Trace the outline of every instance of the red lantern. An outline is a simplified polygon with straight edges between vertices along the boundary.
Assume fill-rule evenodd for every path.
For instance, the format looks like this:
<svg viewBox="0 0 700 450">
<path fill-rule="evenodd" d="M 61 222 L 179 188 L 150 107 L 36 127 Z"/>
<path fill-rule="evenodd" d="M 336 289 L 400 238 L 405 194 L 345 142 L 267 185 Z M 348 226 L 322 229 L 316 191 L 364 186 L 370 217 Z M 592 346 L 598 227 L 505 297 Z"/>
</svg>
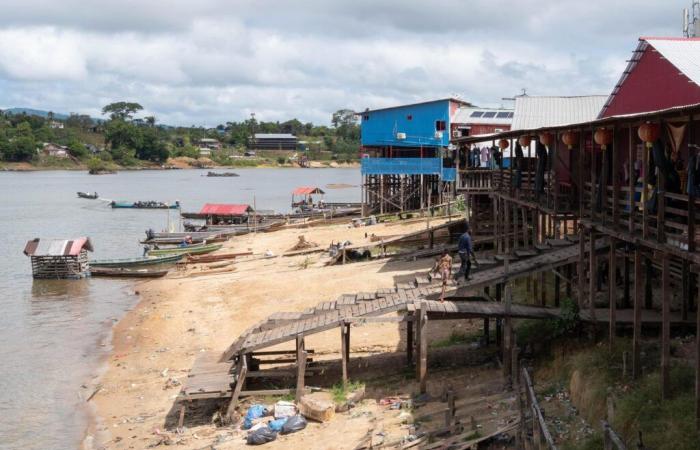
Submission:
<svg viewBox="0 0 700 450">
<path fill-rule="evenodd" d="M 519 136 L 518 142 L 519 142 L 521 146 L 525 147 L 529 146 L 531 141 L 531 137 L 528 135 L 524 135 L 520 137 Z"/>
<path fill-rule="evenodd" d="M 554 136 L 552 133 L 548 132 L 544 132 L 539 134 L 539 141 L 544 145 L 548 147 L 552 146 L 551 145 L 554 141 Z"/>
<path fill-rule="evenodd" d="M 594 141 L 599 145 L 604 151 L 611 142 L 612 144 L 613 136 L 612 131 L 602 128 L 598 128 L 594 134 Z"/>
<path fill-rule="evenodd" d="M 578 140 L 578 133 L 573 131 L 567 131 L 562 134 L 562 141 L 566 146 L 567 144 L 568 149 L 571 150 Z"/>
<path fill-rule="evenodd" d="M 645 123 L 640 126 L 638 130 L 638 135 L 641 140 L 645 142 L 647 147 L 651 148 L 654 142 L 659 138 L 660 134 L 660 128 L 658 124 L 654 123 Z"/>
<path fill-rule="evenodd" d="M 509 146 L 509 141 L 505 139 L 501 139 L 500 141 L 499 139 L 498 145 L 501 150 L 504 150 L 508 148 Z"/>
</svg>

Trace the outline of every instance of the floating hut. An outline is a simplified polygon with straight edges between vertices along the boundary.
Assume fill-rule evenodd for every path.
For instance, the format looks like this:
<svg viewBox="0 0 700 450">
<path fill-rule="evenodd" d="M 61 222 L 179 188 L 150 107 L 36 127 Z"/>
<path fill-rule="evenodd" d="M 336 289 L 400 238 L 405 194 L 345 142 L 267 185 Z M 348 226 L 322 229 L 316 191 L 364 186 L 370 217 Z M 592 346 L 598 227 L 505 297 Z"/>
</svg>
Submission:
<svg viewBox="0 0 700 450">
<path fill-rule="evenodd" d="M 33 277 L 39 279 L 81 278 L 89 275 L 88 251 L 93 251 L 93 247 L 89 238 L 81 237 L 71 240 L 43 240 L 36 238 L 27 242 L 23 253 L 31 258 L 32 270 Z"/>
<path fill-rule="evenodd" d="M 322 196 L 326 193 L 318 187 L 310 187 L 306 186 L 296 188 L 292 193 L 292 207 L 307 206 L 313 206 L 313 196 L 318 195 Z M 300 195 L 300 199 L 297 202 L 296 197 Z"/>
</svg>

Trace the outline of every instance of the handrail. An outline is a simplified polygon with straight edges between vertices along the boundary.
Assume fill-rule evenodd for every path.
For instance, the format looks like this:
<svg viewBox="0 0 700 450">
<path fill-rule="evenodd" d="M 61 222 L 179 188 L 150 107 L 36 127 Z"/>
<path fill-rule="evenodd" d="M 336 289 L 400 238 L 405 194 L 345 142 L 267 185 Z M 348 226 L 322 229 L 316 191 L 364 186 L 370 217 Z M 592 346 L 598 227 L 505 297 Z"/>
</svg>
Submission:
<svg viewBox="0 0 700 450">
<path fill-rule="evenodd" d="M 547 448 L 551 450 L 557 450 L 557 448 L 545 422 L 544 416 L 537 400 L 532 382 L 527 369 L 523 367 L 522 370 L 522 376 L 526 389 L 526 395 L 533 414 L 533 421 L 536 420 L 538 425 L 539 431 L 544 438 Z M 539 433 L 533 433 L 533 439 L 539 439 Z M 535 442 L 535 448 L 540 448 L 540 442 Z M 534 423 L 533 425 L 533 431 L 535 430 Z"/>
</svg>

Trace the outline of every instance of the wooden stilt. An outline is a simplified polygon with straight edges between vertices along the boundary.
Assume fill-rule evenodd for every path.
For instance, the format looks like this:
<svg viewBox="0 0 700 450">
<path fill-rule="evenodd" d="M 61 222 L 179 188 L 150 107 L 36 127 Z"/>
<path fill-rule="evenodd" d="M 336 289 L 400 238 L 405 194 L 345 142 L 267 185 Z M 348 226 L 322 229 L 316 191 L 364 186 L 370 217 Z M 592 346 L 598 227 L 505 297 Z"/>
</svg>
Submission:
<svg viewBox="0 0 700 450">
<path fill-rule="evenodd" d="M 565 270 L 567 281 L 566 279 L 565 288 L 566 289 L 565 294 L 566 298 L 570 299 L 571 301 L 572 297 L 572 289 L 573 269 L 573 265 L 571 264 L 567 264 L 566 267 L 566 272 Z M 559 306 L 558 303 L 557 306 Z"/>
<path fill-rule="evenodd" d="M 406 362 L 409 367 L 413 362 L 413 345 L 414 347 L 413 336 L 414 326 L 415 320 L 412 320 L 406 323 Z M 409 318 L 415 318 L 415 315 L 412 313 L 408 313 Z"/>
<path fill-rule="evenodd" d="M 638 247 L 634 253 L 634 278 L 635 282 L 634 287 L 634 301 L 633 324 L 633 341 L 632 346 L 633 350 L 632 359 L 632 372 L 633 378 L 637 379 L 641 374 L 641 324 L 641 316 L 643 296 L 643 280 L 642 255 L 641 251 Z"/>
<path fill-rule="evenodd" d="M 662 334 L 661 339 L 662 343 L 661 368 L 661 378 L 662 386 L 661 391 L 663 400 L 670 399 L 670 306 L 670 263 L 668 254 L 664 254 L 662 265 Z"/>
<path fill-rule="evenodd" d="M 346 385 L 348 380 L 348 340 L 349 332 L 348 327 L 345 323 L 341 323 L 340 327 L 341 333 L 341 349 L 342 381 L 343 385 Z"/>
<path fill-rule="evenodd" d="M 585 295 L 584 291 L 585 281 L 585 232 L 583 226 L 579 226 L 579 256 L 577 272 L 578 296 L 578 304 L 579 310 L 583 310 L 584 304 Z"/>
<path fill-rule="evenodd" d="M 539 273 L 540 285 L 540 305 L 542 306 L 546 306 L 547 301 L 546 282 L 545 272 L 543 271 Z"/>
<path fill-rule="evenodd" d="M 245 354 L 240 354 L 238 359 L 239 367 L 238 374 L 236 380 L 234 389 L 231 400 L 228 406 L 226 413 L 226 423 L 233 423 L 234 419 L 235 411 L 240 394 L 242 389 L 245 382 L 245 378 L 247 374 L 247 358 Z"/>
<path fill-rule="evenodd" d="M 490 343 L 490 319 L 486 316 L 483 320 L 483 329 L 484 337 L 483 335 L 484 343 L 487 347 Z"/>
<path fill-rule="evenodd" d="M 695 366 L 695 403 L 696 425 L 696 429 L 700 432 L 700 307 L 698 307 L 696 313 L 696 343 Z"/>
<path fill-rule="evenodd" d="M 645 258 L 645 291 L 644 301 L 645 305 L 645 309 L 652 309 L 653 305 L 652 288 L 652 283 L 653 269 L 652 262 L 649 258 Z"/>
<path fill-rule="evenodd" d="M 590 232 L 589 249 L 589 309 L 594 326 L 595 327 L 597 321 L 595 313 L 595 300 L 597 288 L 597 261 L 595 245 L 595 233 L 592 228 Z"/>
<path fill-rule="evenodd" d="M 296 341 L 297 359 L 297 379 L 295 397 L 297 402 L 299 402 L 304 394 L 305 388 L 305 374 L 307 353 L 305 350 L 305 344 L 303 335 L 297 335 Z"/>
<path fill-rule="evenodd" d="M 616 326 L 616 310 L 617 306 L 616 289 L 616 262 L 615 243 L 615 239 L 610 237 L 609 260 L 608 293 L 609 311 L 609 348 L 612 352 L 614 345 Z"/>
<path fill-rule="evenodd" d="M 420 317 L 419 321 L 420 327 L 420 351 L 419 374 L 420 394 L 427 392 L 427 352 L 428 348 L 427 341 L 427 325 L 428 321 L 427 310 L 427 305 L 423 303 L 419 312 Z"/>
<path fill-rule="evenodd" d="M 560 286 L 561 282 L 560 277 L 555 275 L 554 278 L 554 301 L 555 307 L 559 307 L 560 305 Z"/>
<path fill-rule="evenodd" d="M 625 249 L 624 270 L 624 278 L 623 280 L 624 286 L 623 303 L 622 308 L 629 308 L 631 303 L 630 298 L 630 287 L 631 283 L 630 276 L 631 267 L 629 255 L 629 251 Z M 628 247 L 628 245 L 625 246 Z"/>
</svg>

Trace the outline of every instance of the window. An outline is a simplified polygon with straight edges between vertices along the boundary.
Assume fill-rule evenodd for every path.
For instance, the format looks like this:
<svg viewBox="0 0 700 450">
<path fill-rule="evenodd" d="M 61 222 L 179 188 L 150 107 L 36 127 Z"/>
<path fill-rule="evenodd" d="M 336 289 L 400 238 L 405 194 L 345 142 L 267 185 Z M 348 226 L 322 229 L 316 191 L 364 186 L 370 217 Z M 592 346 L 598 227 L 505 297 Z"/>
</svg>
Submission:
<svg viewBox="0 0 700 450">
<path fill-rule="evenodd" d="M 500 112 L 495 116 L 498 118 L 509 118 L 509 114 L 512 114 L 508 112 Z"/>
<path fill-rule="evenodd" d="M 477 118 L 481 117 L 484 113 L 483 111 L 474 111 L 470 116 L 470 117 Z"/>
<path fill-rule="evenodd" d="M 366 114 L 364 115 L 363 116 L 363 120 L 365 121 L 369 120 L 370 116 Z"/>
<path fill-rule="evenodd" d="M 483 114 L 483 118 L 492 118 L 496 116 L 496 112 L 486 112 Z"/>
<path fill-rule="evenodd" d="M 442 120 L 439 120 L 435 122 L 435 130 L 438 131 L 445 131 L 446 127 L 446 121 Z"/>
<path fill-rule="evenodd" d="M 413 117 L 412 116 L 411 114 L 410 114 L 406 116 L 406 119 L 409 121 L 411 121 Z"/>
</svg>

